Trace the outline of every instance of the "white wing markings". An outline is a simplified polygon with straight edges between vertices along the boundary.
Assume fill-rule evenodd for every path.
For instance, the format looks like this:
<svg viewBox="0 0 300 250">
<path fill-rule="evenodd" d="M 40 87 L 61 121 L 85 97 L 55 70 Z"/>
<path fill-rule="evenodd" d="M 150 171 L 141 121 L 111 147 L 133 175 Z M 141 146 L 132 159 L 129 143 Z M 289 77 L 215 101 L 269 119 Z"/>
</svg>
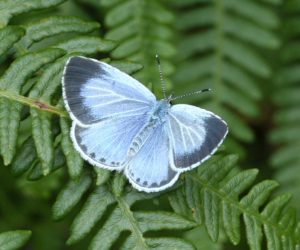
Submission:
<svg viewBox="0 0 300 250">
<path fill-rule="evenodd" d="M 117 94 L 116 92 L 109 90 L 97 87 L 90 86 L 86 86 L 85 89 L 95 89 L 100 90 L 101 93 L 99 93 L 98 97 L 103 97 L 108 96 L 110 97 L 115 96 L 121 98 L 119 99 L 123 99 L 120 101 L 127 101 L 131 102 L 142 103 L 148 105 L 149 105 L 149 102 L 147 102 L 135 99 L 125 97 L 124 95 Z M 100 106 L 105 105 L 105 103 L 97 105 Z M 89 96 L 83 96 L 85 98 Z M 108 104 L 111 104 L 109 101 Z M 98 107 L 96 106 L 91 106 L 94 107 Z M 114 103 L 113 101 L 112 103 Z"/>
<path fill-rule="evenodd" d="M 169 131 L 171 133 L 170 137 L 172 142 L 173 148 L 175 148 L 175 139 L 172 129 L 170 121 L 170 119 L 168 119 Z"/>
<path fill-rule="evenodd" d="M 104 102 L 105 103 L 100 103 L 89 107 L 99 107 L 108 105 L 113 104 L 119 103 L 122 102 L 128 102 L 143 103 L 148 104 L 148 103 L 132 99 L 130 99 L 120 98 L 119 100 Z"/>
<path fill-rule="evenodd" d="M 185 152 L 189 152 L 187 150 L 187 142 L 184 135 L 183 128 L 185 128 L 187 132 L 188 133 L 186 133 L 189 138 L 191 138 L 191 143 L 192 141 L 193 146 L 195 146 L 195 142 L 192 136 L 192 134 L 196 136 L 200 143 L 203 137 L 203 136 L 200 135 L 193 127 L 189 126 L 187 126 L 175 117 L 174 115 L 170 114 L 170 115 L 178 125 L 179 126 L 185 151 Z M 174 148 L 176 147 L 175 144 L 175 139 L 170 122 L 169 120 L 169 125 L 172 137 L 173 137 L 172 143 Z"/>
<path fill-rule="evenodd" d="M 88 89 L 95 89 L 100 90 L 103 89 L 98 87 L 92 86 L 86 86 L 83 88 Z"/>
<path fill-rule="evenodd" d="M 179 126 L 181 136 L 183 139 L 184 148 L 186 151 L 186 144 L 182 129 L 182 126 L 181 128 L 180 123 L 175 116 L 171 115 L 170 115 L 177 123 Z"/>
<path fill-rule="evenodd" d="M 192 136 L 191 132 L 188 130 L 187 131 L 187 135 L 189 138 L 192 144 L 192 145 L 194 149 L 195 143 Z"/>
<path fill-rule="evenodd" d="M 103 118 L 103 119 L 108 118 L 112 118 L 117 115 L 121 114 L 120 118 L 121 117 L 129 117 L 141 115 L 145 113 L 145 111 L 143 112 L 136 113 L 136 111 L 143 110 L 147 109 L 145 108 L 147 107 L 141 107 L 143 108 L 138 108 L 134 110 L 125 111 L 117 112 L 113 113 L 112 115 L 108 115 L 104 117 Z"/>
</svg>

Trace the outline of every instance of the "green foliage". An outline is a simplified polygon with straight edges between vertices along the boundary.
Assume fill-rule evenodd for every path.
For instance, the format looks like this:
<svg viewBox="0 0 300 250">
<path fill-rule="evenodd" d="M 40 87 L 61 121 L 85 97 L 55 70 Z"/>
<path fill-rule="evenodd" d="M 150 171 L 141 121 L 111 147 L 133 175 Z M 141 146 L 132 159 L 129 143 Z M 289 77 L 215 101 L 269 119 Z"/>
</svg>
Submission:
<svg viewBox="0 0 300 250">
<path fill-rule="evenodd" d="M 288 193 L 272 195 L 278 184 L 271 180 L 256 180 L 258 169 L 238 170 L 236 155 L 217 155 L 194 171 L 185 173 L 173 188 L 165 192 L 150 194 L 138 192 L 129 186 L 124 175 L 89 166 L 75 150 L 69 136 L 70 121 L 61 97 L 61 80 L 64 64 L 69 57 L 75 55 L 85 55 L 101 59 L 136 77 L 145 84 L 153 87 L 156 94 L 161 97 L 158 71 L 154 56 L 159 53 L 164 74 L 167 78 L 168 90 L 172 88 L 177 95 L 209 87 L 213 89 L 212 94 L 189 98 L 187 102 L 202 106 L 219 114 L 229 123 L 230 137 L 226 141 L 229 151 L 243 152 L 244 164 L 262 168 L 262 173 L 270 179 L 270 170 L 266 163 L 270 155 L 272 165 L 276 167 L 275 178 L 282 183 L 281 188 L 295 193 L 294 204 L 299 210 L 299 117 L 299 68 L 300 50 L 299 41 L 300 5 L 298 0 L 246 0 L 242 1 L 226 0 L 100 0 L 33 0 L 25 1 L 0 0 L 0 154 L 6 167 L 0 166 L 0 205 L 1 229 L 31 227 L 33 235 L 29 248 L 46 250 L 53 249 L 124 249 L 232 249 L 222 244 L 235 244 L 237 249 L 245 249 L 245 243 L 252 249 L 299 249 L 300 227 L 295 211 L 288 203 L 291 197 Z M 0 249 L 14 249 L 23 247 L 32 232 L 23 230 L 0 233 Z M 265 134 L 269 134 L 271 143 L 276 147 L 274 151 L 259 152 L 264 147 L 269 146 L 264 139 Z M 52 209 L 53 225 L 49 220 L 49 207 L 57 193 L 57 197 Z M 66 232 L 70 225 L 70 234 L 65 246 Z"/>
<path fill-rule="evenodd" d="M 72 179 L 76 179 L 81 176 L 83 169 L 83 160 L 80 156 L 80 155 L 75 152 L 73 146 L 72 142 L 69 135 L 69 129 L 71 126 L 71 121 L 66 118 L 61 117 L 60 120 L 60 125 L 62 133 L 61 134 L 61 142 L 62 150 L 66 158 L 68 169 L 69 174 Z"/>
<path fill-rule="evenodd" d="M 24 36 L 25 31 L 24 29 L 20 27 L 8 26 L 9 27 L 2 28 L 0 31 L 0 54 L 2 55 L 7 52 L 8 49 L 10 49 L 11 45 L 12 44 L 16 43 L 22 36 Z"/>
<path fill-rule="evenodd" d="M 52 7 L 57 5 L 60 4 L 66 0 L 33 0 L 29 1 L 17 0 L 12 1 L 10 0 L 2 0 L 0 3 L 0 27 L 7 25 L 9 21 L 12 17 L 16 15 L 34 10 L 42 9 Z"/>
<path fill-rule="evenodd" d="M 250 249 L 262 249 L 262 243 L 263 235 L 265 235 L 268 247 L 268 249 L 295 249 L 300 245 L 299 224 L 295 216 L 295 210 L 286 207 L 291 196 L 288 194 L 281 194 L 269 201 L 269 197 L 273 189 L 278 185 L 275 181 L 267 180 L 262 181 L 254 185 L 254 181 L 259 170 L 253 169 L 236 172 L 235 165 L 237 158 L 233 154 L 225 157 L 213 157 L 213 159 L 197 169 L 197 174 L 186 174 L 185 185 L 174 193 L 169 196 L 170 202 L 174 210 L 179 214 L 185 215 L 189 214 L 192 219 L 199 224 L 204 224 L 210 237 L 213 241 L 217 241 L 219 236 L 220 226 L 222 225 L 227 236 L 233 244 L 238 245 L 241 239 L 241 232 L 240 217 L 242 216 L 245 224 L 247 241 Z"/>
<path fill-rule="evenodd" d="M 259 102 L 262 98 L 262 91 L 257 82 L 261 79 L 266 79 L 271 76 L 272 70 L 269 64 L 259 51 L 273 50 L 279 47 L 279 41 L 272 30 L 278 27 L 279 23 L 278 17 L 272 12 L 272 8 L 258 1 L 253 0 L 245 1 L 226 0 L 196 1 L 179 1 L 169 1 L 178 8 L 177 26 L 179 33 L 178 51 L 180 51 L 178 61 L 179 65 L 173 79 L 177 92 L 193 91 L 208 87 L 212 89 L 212 94 L 203 94 L 201 105 L 215 112 L 224 118 L 229 124 L 231 137 L 227 141 L 231 150 L 240 150 L 241 146 L 237 147 L 236 142 L 253 142 L 254 138 L 253 132 L 249 126 L 249 120 L 257 118 L 260 114 Z M 189 100 L 199 105 L 199 97 Z"/>
<path fill-rule="evenodd" d="M 172 29 L 172 25 L 174 21 L 174 17 L 171 11 L 167 9 L 163 2 L 158 0 L 129 0 L 119 1 L 101 1 L 102 6 L 106 7 L 105 25 L 109 30 L 106 35 L 107 39 L 118 41 L 119 45 L 111 54 L 113 58 L 130 60 L 138 62 L 142 64 L 146 70 L 141 71 L 135 76 L 145 84 L 152 84 L 158 95 L 161 94 L 159 76 L 157 66 L 155 60 L 155 54 L 159 54 L 163 65 L 164 74 L 168 76 L 174 72 L 174 66 L 171 60 L 176 51 L 172 41 L 173 37 Z"/>
<path fill-rule="evenodd" d="M 210 250 L 219 250 L 223 249 L 222 247 L 222 243 L 224 243 L 224 239 L 219 239 L 218 242 L 213 242 L 209 237 L 204 227 L 197 227 L 185 233 L 184 237 L 190 241 L 193 242 L 194 245 L 197 250 L 209 249 Z"/>
<path fill-rule="evenodd" d="M 82 179 L 76 180 L 71 180 L 67 185 L 61 192 L 58 197 L 53 207 L 53 218 L 57 220 L 58 219 L 60 219 L 74 207 L 79 201 L 82 196 L 87 190 L 91 184 L 91 180 L 88 176 L 84 176 L 80 178 Z"/>
<path fill-rule="evenodd" d="M 276 112 L 274 115 L 274 121 L 275 127 L 270 134 L 270 141 L 278 147 L 276 151 L 271 158 L 271 164 L 275 167 L 277 172 L 276 177 L 282 183 L 285 190 L 293 193 L 294 197 L 293 202 L 299 209 L 300 189 L 300 157 L 299 153 L 300 147 L 300 100 L 299 96 L 300 92 L 300 68 L 299 64 L 300 56 L 300 39 L 299 41 L 300 30 L 299 26 L 300 20 L 300 5 L 295 1 L 286 1 L 283 7 L 283 41 L 283 47 L 279 55 L 280 61 L 279 69 L 274 77 L 272 91 L 271 93 L 273 102 L 276 107 Z"/>
<path fill-rule="evenodd" d="M 111 184 L 103 185 L 96 187 L 94 191 L 89 195 L 85 203 L 76 217 L 71 228 L 71 235 L 68 240 L 68 244 L 74 244 L 86 236 L 92 229 L 96 227 L 96 232 L 90 244 L 89 249 L 110 249 L 118 239 L 124 231 L 129 231 L 130 235 L 125 239 L 122 245 L 122 249 L 193 249 L 192 245 L 183 240 L 170 237 L 159 237 L 161 236 L 148 237 L 144 234 L 150 231 L 173 230 L 185 230 L 194 227 L 196 224 L 176 214 L 164 211 L 143 211 L 132 209 L 133 205 L 138 202 L 153 198 L 153 195 L 149 195 L 132 190 L 132 188 L 123 190 L 121 183 L 126 184 L 119 179 L 125 180 L 122 175 L 116 174 Z M 71 181 L 59 195 L 54 205 L 53 212 L 53 217 L 58 219 L 66 215 L 78 202 L 84 191 L 87 187 L 87 179 L 80 182 Z M 96 226 L 100 220 L 104 220 L 101 226 Z"/>
<path fill-rule="evenodd" d="M 20 46 L 28 48 L 35 43 L 47 38 L 64 33 L 73 33 L 71 32 L 80 33 L 88 33 L 94 31 L 100 27 L 99 23 L 95 22 L 88 22 L 83 20 L 76 17 L 58 16 L 51 16 L 51 17 L 33 22 L 23 26 L 26 31 L 26 36 L 24 36 L 20 42 Z"/>
<path fill-rule="evenodd" d="M 4 232 L 0 233 L 0 249 L 5 250 L 14 250 L 19 249 L 26 244 L 26 243 L 29 239 L 31 235 L 31 231 L 21 230 L 15 230 L 17 231 L 12 231 Z"/>
<path fill-rule="evenodd" d="M 16 158 L 14 166 L 18 166 L 18 173 L 25 172 L 31 165 L 35 165 L 34 177 L 29 178 L 41 177 L 37 170 L 45 175 L 54 170 L 55 150 L 60 145 L 54 145 L 54 139 L 62 142 L 62 150 L 66 156 L 68 167 L 72 177 L 77 178 L 81 174 L 83 162 L 71 146 L 69 138 L 66 138 L 69 130 L 63 130 L 62 138 L 58 138 L 59 134 L 53 128 L 53 114 L 66 115 L 61 108 L 56 107 L 57 101 L 54 97 L 59 93 L 63 67 L 67 59 L 74 53 L 87 55 L 99 52 L 104 53 L 111 51 L 116 45 L 111 41 L 105 41 L 98 37 L 78 35 L 91 32 L 100 27 L 98 23 L 85 21 L 74 17 L 61 17 L 55 16 L 17 26 L 8 26 L 3 29 L 1 35 L 2 46 L 1 51 L 8 52 L 7 56 L 18 57 L 10 65 L 2 76 L 0 82 L 0 132 L 1 152 L 5 166 L 11 163 L 16 153 L 18 142 L 18 134 L 22 120 L 30 119 L 33 134 L 27 136 L 32 138 L 35 145 L 35 150 L 24 141 L 24 146 L 19 144 L 19 148 L 24 148 L 36 155 L 39 161 L 34 157 L 27 159 L 26 169 L 18 164 L 27 156 L 23 153 Z M 38 43 L 51 37 L 55 38 L 53 44 L 44 44 Z M 56 35 L 62 35 L 67 33 L 72 33 L 71 37 L 63 40 Z M 30 105 L 30 113 L 23 114 L 24 108 L 22 104 Z M 33 0 L 32 5 L 39 9 L 47 3 L 36 4 Z M 66 121 L 61 117 L 61 126 L 66 129 Z M 10 48 L 14 49 L 16 53 L 9 52 Z M 52 1 L 55 6 L 59 1 Z"/>
</svg>

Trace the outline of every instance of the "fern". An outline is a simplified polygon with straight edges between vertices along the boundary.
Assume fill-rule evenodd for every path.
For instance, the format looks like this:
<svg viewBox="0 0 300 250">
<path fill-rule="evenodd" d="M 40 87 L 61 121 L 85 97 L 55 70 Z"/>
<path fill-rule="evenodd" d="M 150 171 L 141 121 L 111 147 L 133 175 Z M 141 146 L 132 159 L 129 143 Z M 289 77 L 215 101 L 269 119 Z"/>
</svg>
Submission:
<svg viewBox="0 0 300 250">
<path fill-rule="evenodd" d="M 212 161 L 205 163 L 202 167 L 197 169 L 197 174 L 186 174 L 185 186 L 177 191 L 169 197 L 173 209 L 179 214 L 185 215 L 189 214 L 198 224 L 204 224 L 210 237 L 213 241 L 217 241 L 219 236 L 220 226 L 222 225 L 226 234 L 232 243 L 236 245 L 240 242 L 241 234 L 240 216 L 242 215 L 246 229 L 246 235 L 248 244 L 251 249 L 262 249 L 262 239 L 265 234 L 268 249 L 297 249 L 300 245 L 299 224 L 296 219 L 295 210 L 286 207 L 291 196 L 288 194 L 281 194 L 269 201 L 268 200 L 273 189 L 278 185 L 275 181 L 265 180 L 254 185 L 254 181 L 257 175 L 258 171 L 253 169 L 237 172 L 235 168 L 237 157 L 233 155 L 223 157 L 214 157 Z"/>
<path fill-rule="evenodd" d="M 89 176 L 83 177 L 79 180 L 71 180 L 60 193 L 53 207 L 53 218 L 62 219 L 74 209 L 92 187 L 93 191 L 89 194 L 87 200 L 76 216 L 71 227 L 71 234 L 67 242 L 71 245 L 77 243 L 87 236 L 93 235 L 89 249 L 109 249 L 114 246 L 123 249 L 138 249 L 167 248 L 190 249 L 191 245 L 184 240 L 172 239 L 172 245 L 170 245 L 171 239 L 149 236 L 148 231 L 175 230 L 186 230 L 204 224 L 209 236 L 214 242 L 218 241 L 221 228 L 234 245 L 240 244 L 242 230 L 240 218 L 242 216 L 244 221 L 247 240 L 250 249 L 262 249 L 262 243 L 264 236 L 269 249 L 297 249 L 300 245 L 299 222 L 297 222 L 295 210 L 286 205 L 292 196 L 288 194 L 282 194 L 270 199 L 269 198 L 273 190 L 278 186 L 277 182 L 270 180 L 265 180 L 254 184 L 258 171 L 254 169 L 238 171 L 235 165 L 238 158 L 234 155 L 223 156 L 216 156 L 192 173 L 186 173 L 183 181 L 177 186 L 176 190 L 168 193 L 169 202 L 177 215 L 168 211 L 140 211 L 138 204 L 149 199 L 153 200 L 162 194 L 150 194 L 140 193 L 125 185 L 125 178 L 117 173 L 110 181 L 95 188 Z M 201 235 L 205 239 L 205 235 L 200 229 L 195 229 L 193 235 L 191 231 L 184 237 L 195 244 Z M 125 231 L 129 231 L 123 242 L 118 239 L 123 237 Z M 219 246 L 206 243 L 213 247 Z M 195 240 L 195 233 L 199 234 Z"/>
<path fill-rule="evenodd" d="M 72 147 L 67 136 L 69 130 L 66 130 L 67 122 L 64 118 L 66 115 L 56 97 L 59 91 L 63 67 L 67 59 L 73 54 L 94 54 L 98 52 L 105 53 L 110 51 L 115 47 L 115 43 L 103 40 L 96 36 L 84 36 L 83 34 L 91 32 L 99 28 L 99 24 L 94 22 L 88 22 L 75 17 L 54 16 L 19 26 L 7 26 L 0 31 L 1 49 L 3 55 L 16 57 L 3 74 L 0 80 L 0 133 L 1 153 L 5 165 L 10 165 L 19 147 L 20 155 L 14 160 L 13 171 L 17 174 L 23 173 L 31 168 L 28 179 L 37 179 L 62 166 L 64 162 L 55 157 L 63 152 L 66 156 L 66 160 L 71 177 L 78 178 L 82 172 L 83 162 Z M 28 11 L 28 7 L 38 8 L 55 6 L 59 1 L 49 1 L 46 5 L 40 0 L 38 5 L 33 1 L 27 6 L 20 5 L 17 13 Z M 62 116 L 60 123 L 63 131 L 61 135 L 52 125 L 56 118 L 51 114 L 57 114 Z M 19 131 L 23 129 L 22 124 L 28 129 L 28 124 L 33 126 L 31 131 L 26 131 L 26 137 L 18 138 Z M 72 33 L 72 35 L 62 41 L 62 34 Z M 11 5 L 7 5 L 0 10 L 8 14 L 7 8 Z M 52 44 L 42 42 L 48 38 L 52 38 Z M 22 104 L 28 105 L 31 109 L 28 113 Z M 26 148 L 26 153 L 22 152 Z M 30 157 L 26 156 L 30 152 Z M 26 162 L 21 163 L 26 158 Z"/>
<path fill-rule="evenodd" d="M 125 59 L 135 61 L 140 63 L 144 66 L 145 70 L 138 72 L 135 76 L 146 84 L 153 84 L 154 89 L 160 89 L 159 80 L 159 76 L 155 59 L 155 54 L 159 54 L 161 58 L 164 71 L 167 77 L 174 72 L 174 66 L 171 60 L 175 53 L 175 49 L 172 40 L 172 24 L 174 20 L 174 16 L 164 5 L 162 1 L 154 0 L 136 0 L 116 1 L 102 0 L 101 3 L 106 9 L 105 24 L 109 30 L 106 35 L 106 38 L 118 41 L 119 45 L 110 55 L 116 59 Z"/>
<path fill-rule="evenodd" d="M 2 0 L 0 3 L 0 27 L 6 26 L 11 18 L 16 15 L 24 13 L 35 10 L 43 9 L 55 6 L 60 4 L 64 2 L 66 0 L 32 0 L 28 1 L 18 0 L 13 1 L 7 0 Z"/>
<path fill-rule="evenodd" d="M 0 233 L 0 249 L 5 250 L 14 250 L 19 249 L 25 245 L 25 244 L 29 239 L 31 235 L 31 231 L 21 230 L 15 230 L 17 231 L 12 231 L 4 232 Z"/>
<path fill-rule="evenodd" d="M 223 0 L 197 1 L 198 0 L 184 1 L 169 1 L 177 9 L 178 15 L 177 19 L 178 39 L 178 49 L 180 53 L 178 57 L 178 68 L 173 79 L 176 92 L 194 91 L 203 88 L 212 87 L 212 95 L 203 95 L 202 105 L 222 116 L 229 123 L 231 137 L 226 140 L 232 151 L 241 151 L 242 147 L 237 142 L 253 142 L 255 135 L 247 123 L 255 120 L 260 114 L 259 102 L 262 98 L 262 89 L 256 82 L 270 78 L 271 74 L 271 68 L 266 60 L 258 51 L 278 49 L 279 41 L 272 30 L 278 27 L 279 21 L 269 5 L 264 4 L 260 1 L 251 0 L 247 1 Z M 199 105 L 199 97 L 190 100 Z"/>
<path fill-rule="evenodd" d="M 1 153 L 4 159 L 4 164 L 7 165 L 11 162 L 15 150 L 17 138 L 17 132 L 21 114 L 21 104 L 11 100 L 13 97 L 18 98 L 16 97 L 20 92 L 22 83 L 36 71 L 43 66 L 43 65 L 53 61 L 59 57 L 63 55 L 63 51 L 55 49 L 51 49 L 49 50 L 45 50 L 38 53 L 34 53 L 28 54 L 21 58 L 15 61 L 2 77 L 0 82 L 1 96 L 8 97 L 7 99 L 1 98 L 0 108 L 1 112 L 0 117 L 1 143 Z"/>
<path fill-rule="evenodd" d="M 158 236 L 152 237 L 146 236 L 145 233 L 149 232 L 165 230 L 185 230 L 194 227 L 194 223 L 170 212 L 162 211 L 140 211 L 131 207 L 138 202 L 153 198 L 153 195 L 146 194 L 137 192 L 131 188 L 126 188 L 123 192 L 124 177 L 118 174 L 114 178 L 111 183 L 96 187 L 92 193 L 88 196 L 87 200 L 76 217 L 71 228 L 71 235 L 68 240 L 68 244 L 73 244 L 84 238 L 93 228 L 96 233 L 91 241 L 89 249 L 110 249 L 125 231 L 131 232 L 121 244 L 123 249 L 193 249 L 192 245 L 182 239 L 171 237 L 162 237 Z M 90 179 L 86 177 L 79 181 L 71 181 L 59 195 L 53 207 L 53 215 L 55 219 L 60 219 L 68 214 L 73 207 L 77 204 L 90 183 Z M 99 221 L 104 221 L 102 226 L 98 226 Z"/>
<path fill-rule="evenodd" d="M 191 173 L 186 173 L 174 188 L 165 193 L 151 194 L 139 193 L 128 185 L 123 175 L 96 168 L 83 168 L 85 163 L 74 149 L 69 136 L 70 121 L 63 107 L 60 90 L 60 82 L 63 66 L 70 56 L 97 54 L 103 59 L 109 52 L 118 61 L 104 60 L 130 74 L 134 73 L 144 83 L 157 85 L 159 75 L 155 63 L 154 53 L 160 54 L 164 71 L 169 78 L 175 72 L 173 59 L 175 52 L 174 41 L 179 41 L 178 69 L 174 78 L 174 90 L 178 93 L 199 89 L 195 84 L 212 87 L 214 91 L 212 96 L 204 100 L 204 106 L 220 114 L 229 122 L 232 133 L 231 147 L 242 148 L 235 143 L 253 141 L 254 135 L 247 123 L 254 124 L 254 120 L 260 115 L 258 106 L 263 93 L 258 83 L 269 79 L 272 71 L 263 54 L 278 48 L 279 41 L 272 31 L 278 27 L 279 21 L 273 10 L 273 4 L 280 4 L 281 0 L 247 1 L 222 0 L 206 1 L 201 0 L 171 1 L 169 7 L 165 1 L 151 0 L 120 0 L 82 1 L 97 7 L 104 16 L 105 23 L 104 31 L 106 40 L 98 38 L 99 23 L 69 16 L 52 16 L 45 18 L 34 17 L 32 22 L 18 22 L 18 15 L 35 10 L 47 11 L 51 8 L 57 11 L 57 6 L 65 1 L 54 0 L 46 1 L 40 0 L 18 1 L 0 1 L 0 51 L 1 55 L 0 104 L 0 153 L 6 165 L 11 165 L 12 174 L 21 175 L 27 173 L 28 180 L 37 180 L 61 168 L 67 167 L 70 179 L 60 192 L 53 207 L 53 219 L 74 218 L 68 243 L 73 248 L 86 237 L 91 249 L 221 249 L 225 233 L 233 245 L 241 243 L 244 230 L 250 249 L 262 249 L 265 244 L 270 249 L 300 249 L 300 227 L 294 210 L 287 205 L 291 195 L 283 193 L 269 199 L 278 183 L 270 180 L 255 182 L 258 171 L 254 169 L 239 171 L 235 166 L 237 156 L 217 156 Z M 290 152 L 297 143 L 297 128 L 291 130 L 291 121 L 298 121 L 298 97 L 296 93 L 298 76 L 296 64 L 299 50 L 297 43 L 298 29 L 296 18 L 287 22 L 287 35 L 282 56 L 283 68 L 278 74 L 275 93 L 280 91 L 281 96 L 274 94 L 274 103 L 280 111 L 275 119 L 277 128 L 271 134 L 273 144 L 280 144 L 279 153 L 273 157 L 274 165 L 297 166 L 298 158 Z M 13 247 L 21 247 L 30 234 L 27 230 L 24 234 L 7 233 L 0 234 L 0 246 L 9 237 L 16 236 Z M 299 11 L 299 6 L 294 0 L 284 3 L 287 13 Z M 174 22 L 176 22 L 179 37 L 174 38 Z M 289 82 L 289 88 L 281 91 L 283 82 Z M 146 68 L 140 71 L 142 65 L 123 61 L 125 59 L 140 63 Z M 297 168 L 287 167 L 286 176 Z M 47 180 L 57 180 L 52 174 Z M 241 224 L 241 216 L 244 222 L 245 230 Z M 192 99 L 198 105 L 198 100 Z M 43 193 L 48 191 L 38 189 Z"/>
<path fill-rule="evenodd" d="M 225 242 L 223 238 L 218 240 L 218 242 L 212 242 L 207 232 L 204 227 L 197 227 L 189 231 L 184 234 L 184 238 L 185 238 L 188 240 L 194 245 L 197 250 L 207 250 L 205 249 L 212 250 L 222 250 L 223 248 L 222 246 Z"/>
<path fill-rule="evenodd" d="M 11 45 L 15 43 L 23 37 L 25 33 L 25 31 L 23 28 L 19 27 L 11 26 L 10 26 L 0 29 L 0 42 L 1 40 L 0 47 L 0 54 L 2 55 L 6 53 L 11 47 Z"/>
<path fill-rule="evenodd" d="M 276 126 L 270 134 L 270 139 L 273 144 L 277 146 L 276 152 L 272 155 L 271 164 L 277 169 L 276 178 L 283 183 L 283 187 L 294 194 L 293 202 L 299 207 L 300 173 L 299 175 L 300 165 L 300 158 L 299 154 L 300 146 L 300 127 L 299 123 L 300 119 L 300 101 L 299 97 L 300 91 L 300 75 L 299 71 L 300 49 L 300 42 L 299 37 L 300 31 L 299 26 L 300 20 L 299 16 L 300 10 L 300 5 L 295 1 L 285 1 L 283 8 L 284 12 L 283 21 L 284 32 L 283 35 L 284 43 L 280 54 L 281 64 L 279 69 L 274 77 L 273 85 L 271 94 L 273 102 L 277 109 L 274 113 L 274 122 Z"/>
</svg>

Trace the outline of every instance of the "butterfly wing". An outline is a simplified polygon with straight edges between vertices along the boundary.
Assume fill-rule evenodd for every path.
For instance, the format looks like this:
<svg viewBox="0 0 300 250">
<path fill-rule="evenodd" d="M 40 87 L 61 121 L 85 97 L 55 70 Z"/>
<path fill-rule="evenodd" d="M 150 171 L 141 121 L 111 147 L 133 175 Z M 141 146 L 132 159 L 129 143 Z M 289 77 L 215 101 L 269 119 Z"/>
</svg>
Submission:
<svg viewBox="0 0 300 250">
<path fill-rule="evenodd" d="M 82 126 L 94 124 L 102 120 L 113 117 L 127 117 L 129 120 L 131 115 L 142 114 L 148 111 L 153 106 L 156 101 L 155 96 L 143 85 L 128 75 L 113 67 L 103 62 L 83 57 L 76 56 L 70 58 L 66 64 L 62 81 L 63 87 L 63 95 L 66 107 L 70 113 L 72 119 Z"/>
<path fill-rule="evenodd" d="M 173 162 L 172 167 L 176 170 L 182 172 L 196 167 L 211 156 L 217 149 L 220 146 L 228 132 L 227 124 L 219 117 L 211 112 L 190 105 L 180 104 L 171 107 L 167 124 L 172 152 L 171 157 Z"/>
<path fill-rule="evenodd" d="M 155 96 L 145 87 L 140 83 L 128 75 L 105 63 L 92 59 L 76 56 L 69 59 L 65 67 L 63 81 L 63 93 L 65 104 L 73 121 L 71 132 L 71 137 L 76 148 L 84 159 L 88 160 L 92 164 L 104 168 L 115 170 L 121 170 L 126 159 L 129 146 L 132 140 L 148 120 L 148 113 L 151 108 L 156 102 Z"/>
<path fill-rule="evenodd" d="M 131 159 L 128 163 L 125 168 L 125 174 L 133 186 L 137 189 L 141 191 L 150 192 L 155 192 L 163 190 L 173 185 L 179 177 L 179 173 L 175 171 L 170 167 L 169 156 L 169 146 L 170 146 L 167 132 L 164 126 L 161 124 L 156 127 L 148 137 L 138 152 Z"/>
<path fill-rule="evenodd" d="M 132 115 L 129 120 L 127 117 L 122 117 L 107 119 L 91 126 L 83 127 L 74 122 L 73 123 L 71 131 L 71 137 L 76 148 L 84 159 L 93 165 L 111 170 L 121 170 L 126 159 L 129 147 L 133 139 L 143 127 L 149 117 L 146 115 Z"/>
</svg>

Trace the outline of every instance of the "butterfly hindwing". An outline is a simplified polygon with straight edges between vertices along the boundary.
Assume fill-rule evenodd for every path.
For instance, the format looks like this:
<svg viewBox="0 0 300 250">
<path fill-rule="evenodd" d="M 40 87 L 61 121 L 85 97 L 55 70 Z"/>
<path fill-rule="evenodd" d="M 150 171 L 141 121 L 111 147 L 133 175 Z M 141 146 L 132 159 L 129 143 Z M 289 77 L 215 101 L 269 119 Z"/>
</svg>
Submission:
<svg viewBox="0 0 300 250">
<path fill-rule="evenodd" d="M 127 177 L 131 183 L 134 187 L 141 191 L 150 192 L 155 192 L 163 190 L 173 185 L 176 181 L 178 179 L 179 173 L 175 171 L 170 167 L 169 152 L 169 146 L 170 146 L 167 132 L 164 125 L 160 124 L 154 129 L 145 141 L 140 149 L 129 161 L 125 168 L 125 173 Z"/>
<path fill-rule="evenodd" d="M 172 167 L 176 170 L 181 172 L 192 169 L 210 157 L 222 143 L 228 131 L 227 124 L 219 117 L 210 112 L 191 105 L 179 104 L 171 107 L 167 124 L 172 153 L 172 160 L 173 162 Z"/>
<path fill-rule="evenodd" d="M 149 117 L 146 115 L 134 115 L 129 118 L 120 117 L 113 119 L 108 119 L 100 122 L 94 125 L 82 127 L 74 122 L 71 131 L 71 137 L 76 148 L 80 152 L 81 156 L 93 165 L 112 170 L 121 170 L 126 159 L 129 148 L 133 139 L 144 126 Z"/>
<path fill-rule="evenodd" d="M 153 106 L 156 101 L 155 96 L 143 85 L 128 75 L 113 67 L 103 62 L 83 57 L 76 56 L 69 59 L 65 67 L 63 81 L 63 93 L 65 104 L 73 120 L 82 126 L 87 125 L 94 124 L 104 119 L 112 117 L 127 117 L 129 120 L 131 115 L 144 114 Z"/>
</svg>

